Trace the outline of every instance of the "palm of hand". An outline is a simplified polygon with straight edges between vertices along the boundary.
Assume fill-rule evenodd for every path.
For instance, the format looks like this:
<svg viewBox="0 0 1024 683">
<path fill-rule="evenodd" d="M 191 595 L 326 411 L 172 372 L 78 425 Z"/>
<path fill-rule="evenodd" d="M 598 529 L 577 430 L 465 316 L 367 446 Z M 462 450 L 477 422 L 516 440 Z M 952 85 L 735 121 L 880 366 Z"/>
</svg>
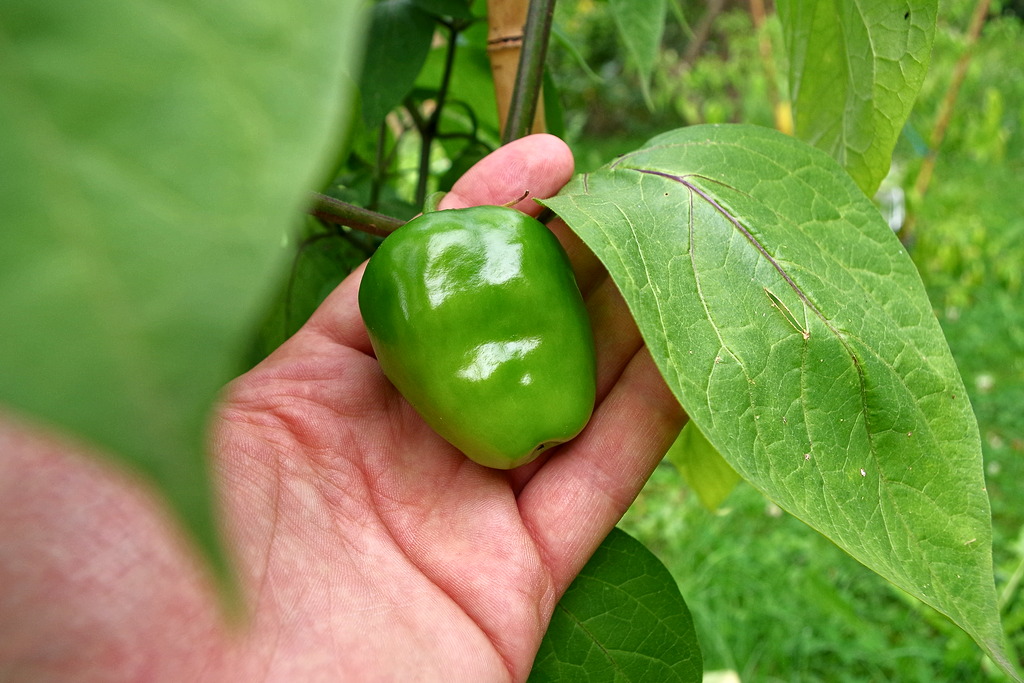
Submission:
<svg viewBox="0 0 1024 683">
<path fill-rule="evenodd" d="M 126 678 L 182 680 L 185 669 L 201 680 L 524 680 L 558 598 L 640 489 L 679 428 L 683 416 L 654 367 L 619 296 L 592 257 L 567 233 L 559 235 L 570 251 L 598 337 L 598 405 L 588 428 L 575 441 L 520 469 L 502 473 L 475 465 L 430 431 L 381 374 L 355 306 L 360 270 L 348 278 L 296 335 L 264 363 L 231 385 L 215 429 L 214 444 L 229 538 L 236 555 L 251 614 L 241 634 L 221 626 L 208 587 L 162 521 L 154 522 L 151 506 L 117 487 L 101 495 L 85 485 L 69 499 L 72 506 L 91 498 L 90 516 L 74 528 L 55 509 L 39 510 L 33 530 L 56 525 L 79 554 L 97 558 L 123 551 L 125 543 L 88 546 L 82 531 L 118 524 L 144 561 L 130 570 L 135 582 L 149 587 L 121 598 L 126 606 L 114 619 L 101 614 L 106 594 L 77 591 L 65 609 L 91 613 L 90 640 L 58 664 L 84 681 L 123 669 Z M 527 186 L 537 197 L 553 194 L 571 175 L 571 154 L 551 136 L 533 136 L 499 150 L 468 173 L 446 199 L 449 206 L 505 202 Z M 27 604 L 53 593 L 48 581 L 75 582 L 57 571 L 26 586 Z M 112 641 L 141 654 L 141 662 L 109 661 Z M 41 638 L 66 628 L 66 619 L 33 624 Z M 0 637 L 26 624 L 0 618 Z M 108 592 L 126 577 L 107 574 Z M 179 648 L 167 648 L 167 633 L 177 634 Z M 26 669 L 43 681 L 45 667 Z M 537 206 L 526 200 L 519 205 L 536 213 Z M 33 536 L 22 534 L 18 542 L 31 545 Z M 189 651 L 188 665 L 174 654 Z"/>
</svg>

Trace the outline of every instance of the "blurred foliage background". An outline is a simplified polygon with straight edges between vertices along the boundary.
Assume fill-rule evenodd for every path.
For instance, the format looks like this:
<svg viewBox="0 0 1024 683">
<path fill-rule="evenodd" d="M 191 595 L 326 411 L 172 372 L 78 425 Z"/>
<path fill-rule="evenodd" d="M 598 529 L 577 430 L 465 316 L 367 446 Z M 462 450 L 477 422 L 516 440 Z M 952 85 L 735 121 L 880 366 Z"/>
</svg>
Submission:
<svg viewBox="0 0 1024 683">
<path fill-rule="evenodd" d="M 875 199 L 916 262 L 965 381 L 979 421 L 993 514 L 996 585 L 1008 637 L 1019 654 L 1024 646 L 1024 260 L 1024 0 L 991 2 L 977 42 L 967 31 L 980 0 L 941 0 L 930 73 L 895 151 L 892 170 Z M 744 681 L 1002 681 L 1005 677 L 985 662 L 969 638 L 937 613 L 909 598 L 742 483 L 715 511 L 706 510 L 669 463 L 662 464 L 622 525 L 657 553 L 676 577 L 695 618 L 708 670 L 730 671 Z M 787 91 L 781 33 L 770 2 L 759 0 L 668 0 L 663 37 L 650 73 L 641 74 L 616 29 L 614 0 L 558 0 L 544 97 L 548 130 L 565 138 L 575 153 L 579 172 L 589 170 L 671 128 L 699 123 L 742 122 L 785 128 Z M 365 103 L 354 118 L 346 152 L 325 194 L 407 220 L 418 212 L 425 193 L 447 189 L 473 163 L 498 145 L 499 133 L 486 50 L 487 25 L 470 17 L 432 16 L 410 18 L 408 33 L 391 38 L 420 44 L 423 50 L 382 48 L 367 60 L 393 59 L 390 100 Z M 310 218 L 292 245 L 296 258 L 253 345 L 252 363 L 292 333 L 343 276 L 371 252 L 380 239 Z M 925 192 L 914 189 L 960 59 L 968 65 Z M 450 0 L 422 0 L 416 6 L 452 7 Z M 472 0 L 472 17 L 486 14 L 484 0 Z"/>
<path fill-rule="evenodd" d="M 1024 27 L 1022 3 L 993 3 L 978 42 L 972 47 L 967 35 L 975 0 L 945 0 L 940 3 L 939 21 L 929 74 L 895 152 L 892 170 L 877 198 L 894 228 L 913 220 L 913 237 L 908 243 L 970 393 L 979 422 L 993 515 L 996 582 L 1006 632 L 1017 652 L 1024 652 L 1024 292 L 1024 191 Z M 744 484 L 739 486 L 716 511 L 708 511 L 683 485 L 679 471 L 666 463 L 660 468 L 622 524 L 654 550 L 673 571 L 695 616 L 708 670 L 732 670 L 744 681 L 1002 681 L 1004 676 L 982 660 L 970 640 L 943 617 L 907 597 Z M 783 66 L 765 67 L 748 4 L 725 2 L 695 60 L 686 62 L 688 32 L 681 26 L 674 44 L 667 33 L 659 71 L 651 86 L 657 110 L 647 114 L 628 70 L 607 53 L 596 52 L 590 68 L 616 81 L 565 78 L 567 133 L 584 166 L 602 161 L 667 126 L 666 118 L 684 123 L 738 121 L 774 126 L 771 92 L 784 93 Z M 926 193 L 915 195 L 914 186 L 958 61 L 967 50 L 970 59 Z M 783 57 L 777 26 L 770 15 L 762 29 L 777 60 Z M 599 33 L 601 4 L 593 3 L 593 18 L 574 17 L 584 29 Z M 700 18 L 704 3 L 686 3 L 685 16 Z M 591 108 L 603 112 L 597 121 L 586 114 Z M 566 75 L 573 62 L 567 59 L 560 74 Z"/>
</svg>

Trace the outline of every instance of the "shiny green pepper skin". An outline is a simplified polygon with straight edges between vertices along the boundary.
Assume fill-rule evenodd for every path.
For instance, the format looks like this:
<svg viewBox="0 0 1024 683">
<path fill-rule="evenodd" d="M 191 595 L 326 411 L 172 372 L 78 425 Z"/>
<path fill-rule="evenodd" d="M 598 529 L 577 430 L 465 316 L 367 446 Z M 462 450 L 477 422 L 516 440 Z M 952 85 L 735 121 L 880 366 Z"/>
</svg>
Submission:
<svg viewBox="0 0 1024 683">
<path fill-rule="evenodd" d="M 359 305 L 375 353 L 385 375 L 433 429 L 475 462 L 492 468 L 510 469 L 534 460 L 544 448 L 573 439 L 588 422 L 595 402 L 595 351 L 589 319 L 566 254 L 553 234 L 541 223 L 511 208 L 487 206 L 427 213 L 406 224 L 384 240 L 367 265 L 359 289 Z"/>
</svg>

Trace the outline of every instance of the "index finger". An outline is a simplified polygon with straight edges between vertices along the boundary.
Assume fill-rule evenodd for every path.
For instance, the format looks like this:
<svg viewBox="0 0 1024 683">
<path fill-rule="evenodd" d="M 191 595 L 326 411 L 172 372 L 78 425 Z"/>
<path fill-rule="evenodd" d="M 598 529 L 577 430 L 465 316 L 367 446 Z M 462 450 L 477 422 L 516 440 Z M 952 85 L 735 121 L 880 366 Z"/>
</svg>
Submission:
<svg viewBox="0 0 1024 683">
<path fill-rule="evenodd" d="M 511 207 L 535 217 L 540 214 L 543 208 L 531 199 L 536 198 L 548 198 L 557 193 L 571 178 L 574 168 L 572 153 L 562 140 L 550 134 L 535 134 L 514 141 L 483 158 L 458 180 L 439 204 L 440 209 L 464 208 L 482 205 L 503 205 L 524 197 Z"/>
</svg>

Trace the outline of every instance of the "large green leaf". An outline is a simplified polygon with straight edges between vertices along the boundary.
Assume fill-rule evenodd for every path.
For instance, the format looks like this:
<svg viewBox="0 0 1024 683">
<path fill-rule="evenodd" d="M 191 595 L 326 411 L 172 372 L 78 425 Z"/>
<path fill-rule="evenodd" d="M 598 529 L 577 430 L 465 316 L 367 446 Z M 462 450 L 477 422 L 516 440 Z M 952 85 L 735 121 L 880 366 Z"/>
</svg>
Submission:
<svg viewBox="0 0 1024 683">
<path fill-rule="evenodd" d="M 793 103 L 795 135 L 831 154 L 851 174 L 865 194 L 873 194 L 889 170 L 892 152 L 926 74 L 934 36 L 938 0 L 779 0 L 777 6 L 789 55 L 791 99 Z"/>
<path fill-rule="evenodd" d="M 664 377 L 694 422 L 736 471 L 785 509 L 820 531 L 870 568 L 947 615 L 1005 666 L 991 561 L 991 526 L 977 426 L 960 378 L 912 261 L 871 203 L 830 156 L 778 132 L 751 126 L 699 126 L 668 133 L 590 174 L 577 177 L 558 196 L 544 202 L 564 218 L 605 264 L 624 296 Z"/>
<path fill-rule="evenodd" d="M 0 263 L 0 402 L 86 438 L 152 478 L 226 577 L 213 521 L 204 445 L 209 408 L 236 365 L 243 338 L 278 269 L 281 242 L 334 153 L 342 123 L 344 74 L 360 30 L 355 0 L 234 0 L 149 3 L 126 0 L 97 0 L 84 9 L 72 3 L 8 0 L 0 4 L 0 206 L 4 224 Z"/>
<path fill-rule="evenodd" d="M 642 544 L 623 531 L 614 528 L 558 603 L 537 655 L 529 680 L 535 683 L 589 681 L 682 683 L 702 681 L 702 658 L 692 619 L 675 581 L 665 566 Z"/>
</svg>

